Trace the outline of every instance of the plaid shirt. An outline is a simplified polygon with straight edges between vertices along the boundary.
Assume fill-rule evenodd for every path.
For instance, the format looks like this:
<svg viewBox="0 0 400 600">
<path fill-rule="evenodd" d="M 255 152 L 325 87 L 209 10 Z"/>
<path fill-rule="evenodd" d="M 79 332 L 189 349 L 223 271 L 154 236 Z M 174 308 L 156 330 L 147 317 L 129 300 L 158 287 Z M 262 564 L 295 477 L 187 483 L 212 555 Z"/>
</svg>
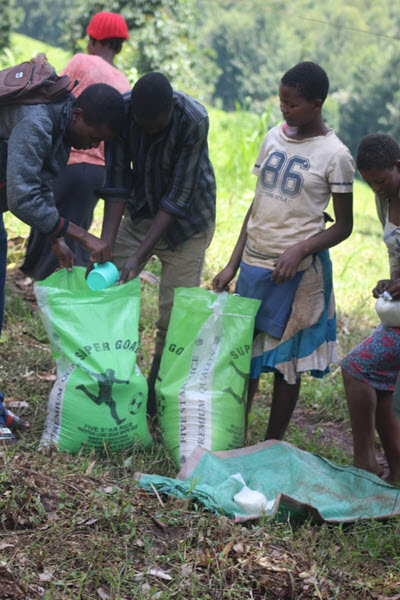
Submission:
<svg viewBox="0 0 400 600">
<path fill-rule="evenodd" d="M 209 120 L 205 108 L 195 100 L 182 93 L 174 92 L 175 103 L 171 122 L 167 129 L 155 136 L 148 136 L 130 117 L 130 93 L 125 94 L 128 124 L 126 129 L 119 139 L 106 145 L 105 159 L 107 173 L 105 187 L 99 191 L 99 195 L 107 201 L 125 201 L 132 219 L 152 218 L 160 209 L 177 218 L 165 235 L 165 240 L 172 249 L 186 240 L 210 227 L 215 220 L 216 188 L 214 172 L 208 156 L 207 136 L 209 127 Z"/>
</svg>

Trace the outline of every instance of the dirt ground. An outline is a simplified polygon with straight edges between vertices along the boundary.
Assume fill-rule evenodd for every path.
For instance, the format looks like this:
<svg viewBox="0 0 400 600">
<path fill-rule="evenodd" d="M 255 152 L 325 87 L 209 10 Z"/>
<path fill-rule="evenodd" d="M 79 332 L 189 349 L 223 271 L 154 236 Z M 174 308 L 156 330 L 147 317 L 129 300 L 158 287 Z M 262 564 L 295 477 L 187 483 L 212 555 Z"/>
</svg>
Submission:
<svg viewBox="0 0 400 600">
<path fill-rule="evenodd" d="M 232 590 L 232 598 L 238 598 L 234 591 L 238 585 L 244 585 L 254 599 L 271 598 L 311 600 L 315 598 L 345 600 L 396 600 L 400 600 L 400 596 L 385 596 L 372 592 L 364 586 L 361 573 L 357 580 L 341 570 L 331 571 L 322 577 L 318 572 L 316 560 L 309 557 L 306 549 L 293 549 L 286 540 L 276 543 L 261 529 L 239 528 L 225 517 L 207 516 L 205 533 L 201 535 L 192 527 L 204 518 L 200 511 L 189 512 L 180 500 L 170 497 L 163 500 L 162 510 L 157 505 L 157 501 L 143 492 L 137 493 L 125 492 L 116 482 L 96 480 L 91 471 L 95 462 L 91 463 L 84 474 L 71 473 L 60 480 L 60 464 L 65 458 L 55 457 L 53 462 L 45 465 L 45 458 L 38 457 L 38 469 L 32 469 L 28 455 L 20 454 L 13 462 L 13 477 L 14 487 L 23 491 L 29 485 L 29 498 L 39 498 L 42 511 L 39 515 L 36 504 L 27 501 L 25 492 L 21 495 L 19 504 L 3 511 L 3 522 L 6 534 L 0 537 L 0 548 L 14 558 L 2 562 L 0 551 L 0 600 L 20 600 L 46 598 L 53 600 L 74 597 L 55 590 L 50 597 L 46 594 L 58 564 L 72 560 L 71 572 L 80 570 L 79 556 L 90 554 L 98 542 L 96 528 L 104 522 L 103 504 L 115 502 L 115 509 L 119 515 L 122 504 L 117 504 L 117 495 L 121 496 L 127 507 L 123 514 L 135 523 L 136 533 L 126 550 L 127 556 L 132 550 L 132 567 L 141 579 L 140 590 L 157 589 L 156 598 L 171 584 L 161 578 L 162 572 L 151 567 L 154 555 L 160 556 L 168 565 L 168 556 L 177 551 L 179 539 L 187 542 L 187 555 L 185 564 L 176 563 L 182 579 L 181 586 L 171 597 L 179 596 L 191 600 L 190 582 L 193 577 L 207 590 L 212 576 L 215 586 L 216 576 L 223 572 L 226 589 Z M 352 441 L 350 428 L 344 422 L 322 420 L 317 410 L 298 407 L 291 423 L 318 444 L 339 447 L 351 455 Z M 19 296 L 27 301 L 33 312 L 37 309 L 32 280 L 15 268 L 8 270 L 7 279 L 8 296 Z M 62 554 L 54 523 L 65 520 L 61 506 L 68 506 L 72 516 L 80 515 L 77 527 L 69 526 L 69 516 L 65 523 L 67 546 L 75 549 L 73 556 Z M 27 549 L 34 546 L 36 531 L 30 524 L 38 522 L 36 529 L 44 535 L 53 533 L 54 540 L 49 538 L 49 551 L 46 557 L 27 558 Z M 85 598 L 115 598 L 112 592 L 103 585 L 88 585 Z M 87 496 L 99 493 L 98 490 L 105 492 L 107 503 L 101 495 L 87 514 Z M 377 447 L 380 462 L 385 465 L 382 449 Z M 171 515 L 176 515 L 177 525 L 168 522 Z M 161 518 L 155 515 L 155 508 L 161 511 Z M 124 516 L 120 524 L 122 531 L 125 525 Z M 145 553 L 143 540 L 147 540 Z M 26 568 L 31 575 L 25 577 Z"/>
</svg>

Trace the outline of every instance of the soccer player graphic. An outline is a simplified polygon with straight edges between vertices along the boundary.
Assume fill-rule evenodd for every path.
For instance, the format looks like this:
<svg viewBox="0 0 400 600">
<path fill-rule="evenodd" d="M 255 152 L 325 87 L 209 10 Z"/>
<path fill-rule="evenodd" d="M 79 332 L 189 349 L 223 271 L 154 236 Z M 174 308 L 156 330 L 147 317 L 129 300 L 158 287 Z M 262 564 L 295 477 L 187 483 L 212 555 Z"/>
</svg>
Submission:
<svg viewBox="0 0 400 600">
<path fill-rule="evenodd" d="M 116 409 L 116 403 L 112 396 L 112 387 L 115 383 L 124 384 L 129 384 L 129 380 L 120 380 L 115 377 L 115 371 L 112 369 L 106 369 L 105 373 L 100 374 L 90 371 L 81 363 L 77 365 L 89 375 L 98 381 L 99 392 L 97 396 L 87 390 L 86 386 L 82 384 L 76 386 L 76 389 L 83 391 L 96 405 L 106 404 L 110 409 L 111 415 L 118 425 L 120 425 L 127 419 L 119 419 Z"/>
<path fill-rule="evenodd" d="M 241 397 L 230 387 L 222 391 L 229 394 L 233 396 L 233 397 L 240 405 L 245 403 L 247 391 L 247 387 L 246 383 L 249 378 L 249 375 L 239 370 L 233 361 L 229 361 L 229 366 L 233 367 L 233 368 L 240 377 L 244 379 L 245 383 L 243 389 Z"/>
</svg>

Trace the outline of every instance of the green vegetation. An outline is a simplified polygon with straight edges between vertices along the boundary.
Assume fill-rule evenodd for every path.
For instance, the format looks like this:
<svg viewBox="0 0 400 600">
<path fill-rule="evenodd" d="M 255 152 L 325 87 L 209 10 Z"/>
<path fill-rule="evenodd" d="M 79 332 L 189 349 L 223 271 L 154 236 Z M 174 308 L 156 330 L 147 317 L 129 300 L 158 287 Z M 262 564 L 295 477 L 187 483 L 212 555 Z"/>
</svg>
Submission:
<svg viewBox="0 0 400 600">
<path fill-rule="evenodd" d="M 199 45 L 214 50 L 219 72 L 212 101 L 221 103 L 224 109 L 233 110 L 237 102 L 259 112 L 263 111 L 266 105 L 272 105 L 274 118 L 280 113 L 276 97 L 279 80 L 286 70 L 300 61 L 311 60 L 324 67 L 330 78 L 330 98 L 324 109 L 327 119 L 353 153 L 361 137 L 367 133 L 380 130 L 398 137 L 400 128 L 397 123 L 399 86 L 396 76 L 399 58 L 398 41 L 400 26 L 400 11 L 398 5 L 385 1 L 379 4 L 370 0 L 334 0 L 328 3 L 305 0 L 288 3 L 267 0 L 261 3 L 256 0 L 241 2 L 234 0 L 198 0 L 200 19 Z"/>
<path fill-rule="evenodd" d="M 0 345 L 2 386 L 7 398 L 27 402 L 28 407 L 15 409 L 32 422 L 32 429 L 11 453 L 3 453 L 0 480 L 0 598 L 63 600 L 94 600 L 100 598 L 135 600 L 183 598 L 190 600 L 264 598 L 360 600 L 395 596 L 400 574 L 399 519 L 334 526 L 263 519 L 243 526 L 204 511 L 200 504 L 147 494 L 136 487 L 134 472 L 150 472 L 174 476 L 175 469 L 163 450 L 155 430 L 153 450 L 144 453 L 138 448 L 118 455 L 45 456 L 36 451 L 43 426 L 47 398 L 55 377 L 54 363 L 35 306 L 31 284 L 14 269 L 21 259 L 28 228 L 6 213 L 10 242 L 5 329 Z M 203 285 L 210 286 L 213 275 L 224 265 L 229 256 L 252 196 L 255 183 L 251 168 L 269 118 L 240 111 L 229 114 L 210 109 L 210 152 L 218 180 L 218 221 L 216 234 L 207 256 Z M 388 272 L 387 260 L 371 192 L 363 183 L 355 182 L 355 228 L 352 237 L 332 251 L 339 319 L 339 350 L 341 356 L 362 339 L 377 322 L 370 291 L 377 279 Z M 286 439 L 297 446 L 343 464 L 351 464 L 351 438 L 339 367 L 334 366 L 330 375 L 321 381 L 305 377 L 300 401 Z M 147 373 L 152 350 L 157 299 L 155 286 L 143 282 L 142 291 L 140 366 Z M 269 407 L 271 381 L 265 376 L 251 419 L 249 442 L 253 444 L 263 439 Z M 99 231 L 102 208 L 99 204 L 93 229 Z M 155 260 L 147 268 L 157 274 L 160 266 Z"/>
<path fill-rule="evenodd" d="M 45 456 L 36 451 L 43 426 L 48 395 L 55 378 L 55 369 L 44 330 L 38 317 L 31 282 L 17 272 L 29 229 L 7 212 L 5 220 L 9 235 L 8 273 L 5 325 L 0 343 L 2 391 L 19 406 L 14 410 L 32 422 L 32 428 L 11 453 L 0 452 L 0 598 L 18 600 L 168 599 L 177 597 L 190 600 L 261 598 L 344 600 L 397 598 L 400 576 L 400 519 L 337 526 L 263 520 L 242 526 L 208 513 L 192 502 L 150 495 L 136 488 L 134 472 L 151 472 L 172 476 L 175 471 L 161 446 L 155 430 L 153 450 L 145 453 L 138 448 L 120 455 Z M 213 276 L 227 261 L 254 193 L 255 179 L 250 172 L 266 127 L 280 118 L 275 93 L 281 73 L 301 59 L 317 60 L 325 67 L 332 81 L 332 94 L 325 107 L 328 120 L 353 149 L 363 134 L 380 129 L 397 135 L 398 117 L 397 43 L 391 38 L 399 35 L 400 11 L 396 4 L 337 0 L 324 4 L 303 0 L 289 5 L 268 0 L 264 3 L 197 0 L 198 11 L 187 18 L 194 3 L 151 0 L 123 4 L 114 0 L 105 10 L 125 9 L 133 33 L 120 58 L 120 65 L 133 80 L 146 68 L 163 68 L 178 88 L 206 98 L 215 105 L 210 110 L 210 153 L 218 181 L 218 218 L 216 235 L 207 255 L 203 285 L 210 287 Z M 370 332 L 377 322 L 371 290 L 378 279 L 388 275 L 387 259 L 371 191 L 357 180 L 354 193 L 355 225 L 351 238 L 332 250 L 338 317 L 339 356 L 343 356 Z M 13 25 L 10 41 L 6 1 L 2 30 L 0 64 L 4 67 L 24 60 L 42 50 L 59 72 L 71 54 L 47 44 L 55 41 L 69 47 L 81 37 L 91 14 L 105 7 L 90 0 L 68 3 L 57 0 L 11 0 Z M 345 465 L 351 463 L 351 437 L 339 366 L 320 382 L 305 376 L 300 401 L 286 438 L 290 443 Z M 140 366 L 147 373 L 152 353 L 157 297 L 154 285 L 142 283 Z M 265 377 L 251 417 L 249 443 L 263 440 L 271 394 L 271 378 Z M 99 231 L 102 207 L 99 202 L 92 231 Z M 154 260 L 146 267 L 158 275 L 160 265 Z M 233 111 L 225 113 L 217 105 Z"/>
<path fill-rule="evenodd" d="M 3 51 L 0 55 L 0 67 L 3 68 L 22 62 L 41 52 L 45 53 L 49 62 L 53 65 L 56 71 L 60 72 L 70 58 L 71 54 L 64 50 L 50 45 L 22 34 L 12 33 L 11 38 L 10 47 Z"/>
<path fill-rule="evenodd" d="M 132 82 L 148 71 L 161 70 L 169 77 L 175 87 L 215 106 L 231 111 L 239 105 L 261 115 L 269 106 L 274 120 L 280 117 L 277 90 L 280 78 L 287 69 L 302 60 L 311 60 L 323 65 L 330 78 L 330 96 L 324 107 L 326 119 L 354 154 L 361 136 L 379 130 L 400 138 L 399 98 L 400 92 L 397 74 L 399 65 L 400 7 L 395 3 L 384 0 L 378 3 L 372 0 L 332 0 L 328 3 L 306 0 L 289 3 L 266 0 L 262 3 L 252 0 L 113 0 L 105 8 L 122 14 L 127 21 L 131 34 L 118 61 Z M 106 6 L 99 0 L 73 0 L 67 3 L 59 0 L 6 0 L 1 15 L 0 48 L 7 46 L 9 31 L 17 31 L 47 43 L 60 45 L 73 51 L 84 48 L 86 27 L 92 15 Z"/>
<path fill-rule="evenodd" d="M 204 96 L 212 93 L 214 80 L 218 71 L 217 67 L 209 58 L 209 50 L 198 45 L 196 33 L 196 13 L 194 0 L 114 0 L 106 6 L 99 0 L 74 1 L 66 3 L 61 0 L 7 0 L 13 8 L 13 20 L 11 29 L 50 44 L 61 46 L 73 52 L 85 50 L 87 41 L 86 28 L 91 17 L 97 12 L 104 10 L 118 12 L 123 15 L 129 27 L 130 37 L 116 62 L 118 67 L 122 68 L 133 83 L 139 75 L 152 71 L 161 70 L 173 81 L 174 85 Z M 0 49 L 8 44 L 4 40 L 2 44 L 0 39 Z"/>
<path fill-rule="evenodd" d="M 8 2 L 2 2 L 0 9 L 0 49 L 8 46 L 10 41 L 10 8 Z"/>
</svg>

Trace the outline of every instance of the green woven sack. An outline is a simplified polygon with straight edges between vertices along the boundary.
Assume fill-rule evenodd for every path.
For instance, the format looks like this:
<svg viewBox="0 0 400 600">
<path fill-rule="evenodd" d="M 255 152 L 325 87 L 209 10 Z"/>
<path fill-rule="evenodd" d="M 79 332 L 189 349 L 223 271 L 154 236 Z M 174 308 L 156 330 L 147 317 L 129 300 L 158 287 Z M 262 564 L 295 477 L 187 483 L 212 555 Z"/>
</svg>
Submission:
<svg viewBox="0 0 400 600">
<path fill-rule="evenodd" d="M 158 417 L 164 442 L 176 464 L 183 464 L 194 448 L 200 445 L 212 451 L 231 449 L 243 446 L 244 438 L 245 411 L 255 316 L 261 301 L 223 293 L 219 295 L 201 288 L 176 288 L 174 302 L 156 388 Z"/>
<path fill-rule="evenodd" d="M 41 447 L 56 444 L 61 451 L 76 453 L 83 447 L 100 450 L 106 447 L 115 451 L 130 447 L 137 441 L 147 446 L 151 443 L 146 420 L 147 384 L 136 363 L 138 344 L 139 298 L 139 280 L 135 279 L 125 284 L 98 291 L 90 290 L 85 279 L 85 268 L 75 267 L 70 273 L 63 268 L 43 281 L 35 283 L 34 288 L 53 354 L 57 364 L 57 379 L 50 393 L 45 427 L 41 441 Z"/>
</svg>

